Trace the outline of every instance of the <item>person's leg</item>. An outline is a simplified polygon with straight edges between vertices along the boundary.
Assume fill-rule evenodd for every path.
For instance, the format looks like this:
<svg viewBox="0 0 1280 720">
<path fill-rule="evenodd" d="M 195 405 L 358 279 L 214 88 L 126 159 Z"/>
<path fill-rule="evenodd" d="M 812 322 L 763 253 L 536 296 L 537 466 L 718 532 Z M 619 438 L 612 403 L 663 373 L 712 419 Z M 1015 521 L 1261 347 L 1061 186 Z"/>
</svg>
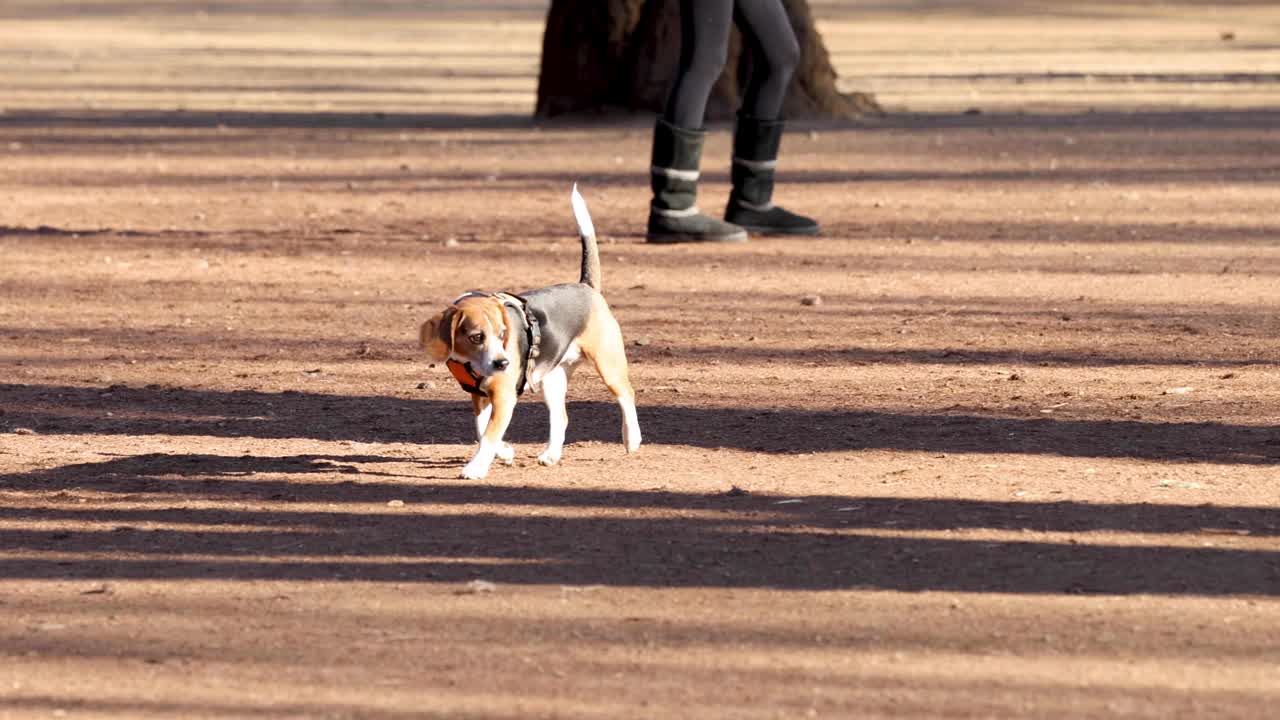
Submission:
<svg viewBox="0 0 1280 720">
<path fill-rule="evenodd" d="M 726 62 L 730 34 L 734 19 L 734 0 L 681 0 L 679 4 L 681 25 L 680 64 L 663 115 L 664 119 L 675 126 L 688 129 L 700 129 L 704 126 L 705 112 L 710 93 Z"/>
<path fill-rule="evenodd" d="M 781 0 L 737 0 L 735 7 L 735 20 L 742 33 L 744 49 L 752 54 L 753 60 L 750 77 L 743 93 L 740 114 L 764 120 L 779 120 L 789 84 L 800 58 L 800 49 L 793 29 Z"/>
<path fill-rule="evenodd" d="M 820 228 L 814 220 L 790 212 L 772 204 L 775 168 L 784 126 L 780 117 L 788 86 L 799 58 L 799 46 L 781 0 L 737 0 L 736 20 L 742 32 L 745 50 L 753 53 L 751 72 L 738 115 L 734 138 L 732 175 L 733 189 L 724 218 L 757 234 L 815 235 Z"/>
<path fill-rule="evenodd" d="M 680 67 L 663 115 L 655 124 L 651 169 L 651 184 L 653 193 L 648 224 L 647 240 L 660 243 L 746 240 L 746 234 L 741 228 L 701 214 L 695 204 L 700 161 L 705 134 L 702 129 L 709 94 L 724 65 L 733 18 L 733 0 L 680 0 L 682 42 Z"/>
</svg>

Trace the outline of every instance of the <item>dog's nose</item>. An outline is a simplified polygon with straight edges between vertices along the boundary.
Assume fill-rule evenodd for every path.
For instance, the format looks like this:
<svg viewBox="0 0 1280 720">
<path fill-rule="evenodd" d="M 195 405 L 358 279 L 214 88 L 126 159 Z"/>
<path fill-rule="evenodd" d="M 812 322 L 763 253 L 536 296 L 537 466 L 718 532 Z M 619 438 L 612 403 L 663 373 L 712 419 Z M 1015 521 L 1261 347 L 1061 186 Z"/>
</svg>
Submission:
<svg viewBox="0 0 1280 720">
<path fill-rule="evenodd" d="M 494 368 L 499 371 L 506 369 L 509 365 L 509 360 L 505 359 L 495 359 L 493 363 Z"/>
</svg>

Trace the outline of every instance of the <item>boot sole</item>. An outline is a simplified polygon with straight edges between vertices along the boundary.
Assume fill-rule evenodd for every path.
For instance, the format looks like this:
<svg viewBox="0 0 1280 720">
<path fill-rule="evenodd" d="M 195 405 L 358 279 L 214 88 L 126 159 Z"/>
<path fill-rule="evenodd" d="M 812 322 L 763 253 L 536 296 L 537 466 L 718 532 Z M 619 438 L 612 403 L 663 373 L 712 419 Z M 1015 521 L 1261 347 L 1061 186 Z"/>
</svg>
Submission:
<svg viewBox="0 0 1280 720">
<path fill-rule="evenodd" d="M 711 235 L 691 233 L 667 233 L 659 234 L 651 233 L 646 235 L 646 242 L 658 244 L 703 243 L 730 243 L 745 242 L 748 238 L 748 234 L 745 230 L 741 232 L 724 235 Z"/>
<path fill-rule="evenodd" d="M 819 226 L 802 228 L 786 229 L 771 227 L 741 225 L 748 233 L 764 236 L 814 236 L 819 234 L 820 230 Z"/>
</svg>

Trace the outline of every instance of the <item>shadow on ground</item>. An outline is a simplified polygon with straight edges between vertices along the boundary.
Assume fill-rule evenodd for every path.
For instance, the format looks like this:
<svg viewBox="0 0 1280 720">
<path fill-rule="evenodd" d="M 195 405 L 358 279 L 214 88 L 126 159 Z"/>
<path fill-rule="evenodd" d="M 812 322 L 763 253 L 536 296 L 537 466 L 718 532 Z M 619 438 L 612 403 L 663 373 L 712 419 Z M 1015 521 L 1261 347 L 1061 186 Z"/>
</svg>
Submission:
<svg viewBox="0 0 1280 720">
<path fill-rule="evenodd" d="M 841 410 L 741 407 L 703 407 L 643 403 L 639 411 L 647 444 L 737 449 L 778 454 L 875 449 L 938 452 L 1011 453 L 1280 466 L 1280 427 L 1269 425 L 1248 426 L 1213 422 L 1147 422 L 1123 420 L 991 417 L 967 413 L 917 413 L 880 410 Z M 3 426 L 60 434 L 157 435 L 311 439 L 468 445 L 474 440 L 470 407 L 467 402 L 315 393 L 193 390 L 157 386 L 104 388 L 5 384 L 0 387 Z M 620 442 L 620 415 L 612 402 L 570 402 L 569 441 Z M 545 441 L 545 408 L 535 401 L 520 405 L 508 436 L 515 443 L 535 443 Z M 796 428 L 812 428 L 816 432 L 796 432 Z"/>
<path fill-rule="evenodd" d="M 750 587 L 985 592 L 1210 595 L 1280 595 L 1280 560 L 1273 551 L 1155 545 L 1085 545 L 1039 538 L 1026 541 L 935 535 L 975 529 L 1079 533 L 1092 531 L 1269 536 L 1280 534 L 1280 511 L 1264 508 L 1175 505 L 1054 503 L 821 496 L 779 506 L 777 496 L 742 494 L 704 496 L 675 493 L 501 486 L 430 480 L 382 471 L 388 463 L 413 464 L 410 460 L 363 455 L 226 456 L 151 454 L 0 476 L 0 487 L 57 498 L 68 492 L 91 491 L 133 500 L 173 492 L 185 501 L 241 502 L 252 508 L 0 507 L 0 541 L 8 556 L 0 562 L 0 578 L 125 579 L 185 578 L 401 581 L 464 581 L 478 578 L 507 583 L 683 587 Z M 907 531 L 934 531 L 935 537 L 885 535 Z M 392 498 L 405 502 L 404 508 L 385 507 Z"/>
<path fill-rule="evenodd" d="M 596 119 L 576 117 L 561 120 L 536 120 L 527 114 L 499 114 L 487 115 L 442 113 L 380 112 L 197 110 L 108 110 L 12 109 L 0 117 L 0 128 L 63 129 L 183 129 L 223 127 L 261 129 L 300 128 L 379 129 L 480 129 L 527 128 L 538 124 L 564 128 L 627 127 L 647 129 L 653 120 L 650 114 L 602 115 Z M 1280 111 L 1265 109 L 1199 108 L 1182 111 L 1153 110 L 1074 112 L 1053 114 L 999 113 L 976 115 L 896 112 L 885 116 L 835 121 L 803 120 L 792 123 L 795 128 L 856 128 L 861 132 L 942 129 L 1018 129 L 1139 131 L 1147 135 L 1154 125 L 1169 133 L 1178 130 L 1269 130 L 1275 127 Z M 1236 78 L 1235 82 L 1250 84 L 1247 78 Z M 1266 75 L 1269 82 L 1276 76 Z"/>
</svg>

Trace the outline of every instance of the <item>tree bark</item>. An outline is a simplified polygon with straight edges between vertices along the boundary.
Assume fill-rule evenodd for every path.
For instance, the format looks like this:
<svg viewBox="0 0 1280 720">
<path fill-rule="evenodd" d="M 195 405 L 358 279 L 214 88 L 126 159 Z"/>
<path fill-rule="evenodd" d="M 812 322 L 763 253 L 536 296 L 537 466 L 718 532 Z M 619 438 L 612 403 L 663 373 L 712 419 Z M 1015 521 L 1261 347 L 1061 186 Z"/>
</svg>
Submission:
<svg viewBox="0 0 1280 720">
<path fill-rule="evenodd" d="M 552 0 L 544 33 L 540 74 L 535 116 L 542 118 L 650 111 L 662 112 L 678 67 L 680 42 L 679 0 Z M 872 96 L 862 92 L 842 93 L 836 89 L 836 74 L 822 39 L 816 29 L 807 0 L 782 0 L 801 46 L 801 57 L 783 106 L 786 118 L 847 118 L 882 112 Z M 707 117 L 712 120 L 730 118 L 740 105 L 741 93 L 750 72 L 750 53 L 743 53 L 740 35 L 736 28 L 731 35 L 728 61 L 709 98 Z"/>
</svg>

